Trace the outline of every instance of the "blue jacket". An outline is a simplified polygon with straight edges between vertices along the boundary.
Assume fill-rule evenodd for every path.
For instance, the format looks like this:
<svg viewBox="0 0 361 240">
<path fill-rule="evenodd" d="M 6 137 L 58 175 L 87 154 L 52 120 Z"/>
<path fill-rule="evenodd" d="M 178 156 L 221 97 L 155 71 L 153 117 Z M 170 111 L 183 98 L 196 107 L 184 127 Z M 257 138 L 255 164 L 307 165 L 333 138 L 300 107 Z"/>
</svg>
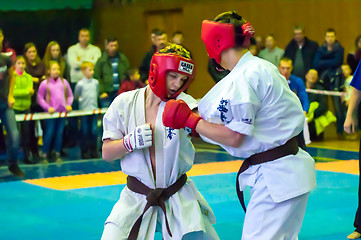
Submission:
<svg viewBox="0 0 361 240">
<path fill-rule="evenodd" d="M 308 112 L 310 105 L 309 99 L 307 94 L 305 85 L 302 79 L 294 75 L 291 75 L 288 81 L 289 86 L 292 91 L 298 96 L 301 102 L 303 110 L 306 112 Z"/>
</svg>

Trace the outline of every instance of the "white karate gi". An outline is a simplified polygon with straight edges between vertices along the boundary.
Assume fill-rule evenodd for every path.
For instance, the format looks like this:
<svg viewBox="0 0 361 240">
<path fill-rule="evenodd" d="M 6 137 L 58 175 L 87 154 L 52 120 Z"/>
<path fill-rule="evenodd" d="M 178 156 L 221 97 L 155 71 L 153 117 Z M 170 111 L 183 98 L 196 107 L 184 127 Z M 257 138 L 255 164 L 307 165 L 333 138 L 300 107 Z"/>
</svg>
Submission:
<svg viewBox="0 0 361 240">
<path fill-rule="evenodd" d="M 235 148 L 219 144 L 202 136 L 205 141 L 222 146 L 225 150 L 233 156 L 246 158 L 256 153 L 262 152 L 284 144 L 291 138 L 298 135 L 303 129 L 305 118 L 300 101 L 294 93 L 290 90 L 287 82 L 274 65 L 247 52 L 242 57 L 232 71 L 209 91 L 199 103 L 198 109 L 202 118 L 211 122 L 223 124 L 232 130 L 245 135 L 245 140 L 241 147 Z M 242 239 L 265 240 L 296 239 L 302 223 L 309 192 L 316 187 L 314 159 L 306 152 L 300 149 L 296 155 L 291 155 L 269 162 L 253 166 L 241 174 L 238 180 L 242 191 L 247 185 L 252 187 L 252 196 L 247 208 Z M 292 227 L 285 223 L 292 221 Z"/>
<path fill-rule="evenodd" d="M 162 122 L 162 116 L 164 109 L 165 103 L 161 101 L 153 130 L 153 142 L 155 146 L 156 174 L 156 182 L 153 177 L 149 148 L 138 150 L 124 156 L 120 161 L 122 171 L 126 174 L 135 177 L 150 188 L 166 188 L 175 182 L 182 175 L 191 169 L 194 159 L 195 151 L 187 132 L 183 129 L 177 130 L 166 128 Z M 201 231 L 207 232 L 206 237 L 199 239 L 219 239 L 210 223 L 215 223 L 215 218 L 211 208 L 197 189 L 192 180 L 188 178 L 187 183 L 176 193 L 165 202 L 168 222 L 174 239 L 180 240 L 186 233 Z M 138 126 L 145 124 L 145 88 L 143 88 L 121 94 L 113 101 L 103 119 L 104 126 L 103 139 L 121 139 Z M 143 211 L 146 204 L 146 196 L 131 191 L 125 187 L 106 222 L 116 224 L 122 232 L 122 239 L 127 239 L 133 225 Z M 157 206 L 151 208 L 144 214 L 138 237 L 142 240 L 153 240 L 157 224 L 161 223 L 163 239 L 171 239 L 167 231 L 163 212 Z M 197 101 L 187 94 L 182 93 L 177 98 L 185 101 L 192 110 L 197 106 Z"/>
</svg>

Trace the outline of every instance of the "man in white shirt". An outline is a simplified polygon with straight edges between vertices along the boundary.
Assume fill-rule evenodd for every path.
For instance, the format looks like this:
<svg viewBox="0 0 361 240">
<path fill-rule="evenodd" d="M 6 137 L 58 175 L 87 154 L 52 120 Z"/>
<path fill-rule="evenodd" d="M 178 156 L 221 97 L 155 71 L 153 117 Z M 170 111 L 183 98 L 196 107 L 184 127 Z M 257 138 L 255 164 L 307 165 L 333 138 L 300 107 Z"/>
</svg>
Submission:
<svg viewBox="0 0 361 240">
<path fill-rule="evenodd" d="M 222 146 L 229 153 L 233 156 L 246 158 L 238 173 L 236 183 L 237 193 L 243 208 L 245 209 L 242 192 L 247 185 L 252 188 L 251 199 L 247 207 L 242 236 L 242 240 L 270 240 L 281 239 L 296 240 L 301 227 L 308 199 L 309 193 L 316 185 L 314 160 L 308 153 L 298 148 L 295 137 L 303 130 L 305 118 L 299 99 L 289 88 L 276 67 L 271 63 L 253 56 L 248 50 L 250 39 L 255 33 L 251 24 L 234 12 L 226 12 L 217 16 L 214 21 L 203 20 L 202 31 L 202 39 L 205 43 L 209 57 L 218 67 L 231 70 L 231 72 L 211 89 L 200 102 L 198 106 L 200 117 L 189 109 L 180 101 L 172 100 L 168 101 L 164 109 L 163 122 L 165 126 L 175 128 L 194 128 L 205 141 Z"/>
<path fill-rule="evenodd" d="M 95 64 L 98 59 L 101 55 L 101 51 L 100 51 L 99 47 L 90 44 L 90 33 L 89 29 L 83 28 L 79 31 L 79 42 L 73 46 L 69 47 L 67 54 L 67 60 L 69 65 L 71 69 L 70 74 L 70 80 L 73 91 L 75 86 L 78 81 L 82 79 L 83 77 L 80 67 L 82 62 L 87 61 Z"/>
</svg>

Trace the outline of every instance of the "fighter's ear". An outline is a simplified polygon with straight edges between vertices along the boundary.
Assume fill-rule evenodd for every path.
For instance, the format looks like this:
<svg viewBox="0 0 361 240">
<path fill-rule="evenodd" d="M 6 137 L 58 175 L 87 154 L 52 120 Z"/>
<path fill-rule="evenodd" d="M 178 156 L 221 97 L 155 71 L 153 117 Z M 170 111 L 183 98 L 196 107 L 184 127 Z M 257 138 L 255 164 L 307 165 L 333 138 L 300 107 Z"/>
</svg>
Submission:
<svg viewBox="0 0 361 240">
<path fill-rule="evenodd" d="M 152 63 L 150 66 L 149 78 L 149 82 L 150 84 L 154 84 L 157 78 L 158 72 L 158 65 L 156 63 Z"/>
</svg>

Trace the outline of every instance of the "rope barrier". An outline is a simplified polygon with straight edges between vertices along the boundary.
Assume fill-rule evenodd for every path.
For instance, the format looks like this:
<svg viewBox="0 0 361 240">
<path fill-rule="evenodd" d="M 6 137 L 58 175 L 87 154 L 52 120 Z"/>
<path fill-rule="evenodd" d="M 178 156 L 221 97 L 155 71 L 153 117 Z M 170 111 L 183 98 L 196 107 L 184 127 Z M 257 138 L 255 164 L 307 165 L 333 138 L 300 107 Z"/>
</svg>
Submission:
<svg viewBox="0 0 361 240">
<path fill-rule="evenodd" d="M 349 93 L 344 92 L 332 91 L 322 90 L 310 89 L 306 89 L 306 92 L 318 94 L 324 95 L 337 96 L 343 96 Z"/>
<path fill-rule="evenodd" d="M 57 118 L 74 117 L 92 115 L 104 114 L 107 110 L 109 108 L 99 108 L 101 109 L 87 110 L 76 110 L 69 112 L 61 112 L 49 113 L 45 112 L 39 113 L 19 114 L 16 114 L 15 117 L 17 122 L 26 121 L 36 120 L 53 119 Z"/>
</svg>

